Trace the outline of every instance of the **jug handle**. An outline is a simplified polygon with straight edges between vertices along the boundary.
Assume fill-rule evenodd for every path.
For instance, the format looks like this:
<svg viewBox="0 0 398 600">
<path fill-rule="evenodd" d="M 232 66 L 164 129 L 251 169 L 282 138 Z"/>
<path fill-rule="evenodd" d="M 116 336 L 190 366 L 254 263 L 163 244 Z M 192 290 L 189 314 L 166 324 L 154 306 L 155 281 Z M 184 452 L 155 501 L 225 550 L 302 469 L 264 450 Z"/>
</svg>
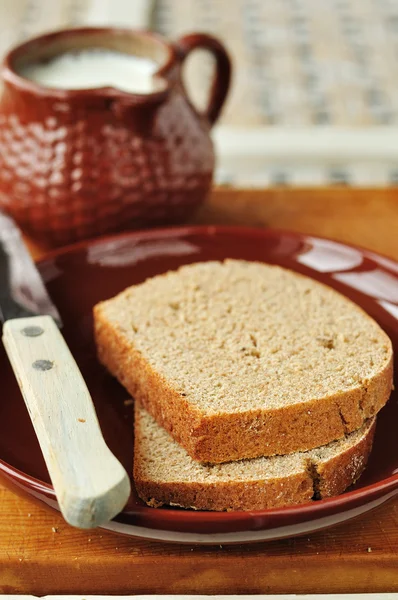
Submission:
<svg viewBox="0 0 398 600">
<path fill-rule="evenodd" d="M 230 57 L 223 44 L 217 39 L 209 35 L 202 33 L 193 33 L 182 37 L 174 44 L 179 57 L 180 62 L 183 63 L 192 50 L 199 49 L 204 49 L 209 51 L 215 58 L 215 71 L 210 91 L 210 96 L 204 115 L 212 126 L 218 118 L 227 96 L 231 81 L 231 73 L 232 69 Z"/>
</svg>

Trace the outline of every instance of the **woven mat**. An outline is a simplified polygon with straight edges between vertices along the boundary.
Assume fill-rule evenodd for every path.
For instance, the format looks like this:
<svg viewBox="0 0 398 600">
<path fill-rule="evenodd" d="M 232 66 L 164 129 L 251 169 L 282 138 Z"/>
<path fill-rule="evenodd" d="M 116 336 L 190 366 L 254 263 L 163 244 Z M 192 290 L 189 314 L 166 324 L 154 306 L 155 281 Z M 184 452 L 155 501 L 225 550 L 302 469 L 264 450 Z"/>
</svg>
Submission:
<svg viewBox="0 0 398 600">
<path fill-rule="evenodd" d="M 214 133 L 219 159 L 217 181 L 231 185 L 260 186 L 272 184 L 307 185 L 351 184 L 356 185 L 397 185 L 398 179 L 398 0 L 3 0 L 0 4 L 0 55 L 15 43 L 47 30 L 83 24 L 152 28 L 172 39 L 190 31 L 206 31 L 220 37 L 229 49 L 234 62 L 234 79 L 231 94 L 220 123 Z M 188 90 L 200 108 L 206 97 L 206 84 L 211 80 L 212 64 L 207 53 L 199 53 L 188 61 L 186 72 Z"/>
<path fill-rule="evenodd" d="M 171 39 L 188 30 L 201 30 L 213 33 L 222 39 L 229 49 L 236 65 L 233 92 L 222 122 L 229 125 L 250 126 L 268 125 L 305 127 L 315 125 L 351 126 L 356 127 L 398 123 L 398 0 L 183 0 L 157 0 L 154 15 L 154 27 Z M 209 68 L 202 63 L 190 76 L 195 87 L 201 89 Z"/>
<path fill-rule="evenodd" d="M 26 39 L 52 30 L 83 25 L 103 26 L 110 25 L 138 28 L 147 28 L 150 24 L 154 0 L 0 0 L 0 57 L 12 46 L 22 42 Z"/>
<path fill-rule="evenodd" d="M 192 30 L 210 32 L 222 39 L 233 57 L 235 69 L 234 86 L 222 123 L 235 126 L 255 126 L 268 125 L 305 127 L 322 124 L 359 127 L 385 124 L 398 125 L 398 0 L 111 0 L 8 0 L 2 2 L 0 8 L 0 53 L 4 53 L 11 45 L 46 30 L 85 23 L 112 24 L 151 26 L 171 39 Z M 203 82 L 210 77 L 210 62 L 201 56 L 187 71 L 195 97 L 203 96 Z"/>
<path fill-rule="evenodd" d="M 219 158 L 218 181 L 234 185 L 256 186 L 271 185 L 331 185 L 338 184 L 370 186 L 398 185 L 398 0 L 183 0 L 157 0 L 153 16 L 153 27 L 171 39 L 191 30 L 209 32 L 221 38 L 229 50 L 234 62 L 234 83 L 229 101 L 215 134 Z M 194 97 L 203 99 L 203 81 L 210 80 L 212 63 L 202 57 L 194 58 L 187 69 L 188 86 Z"/>
</svg>

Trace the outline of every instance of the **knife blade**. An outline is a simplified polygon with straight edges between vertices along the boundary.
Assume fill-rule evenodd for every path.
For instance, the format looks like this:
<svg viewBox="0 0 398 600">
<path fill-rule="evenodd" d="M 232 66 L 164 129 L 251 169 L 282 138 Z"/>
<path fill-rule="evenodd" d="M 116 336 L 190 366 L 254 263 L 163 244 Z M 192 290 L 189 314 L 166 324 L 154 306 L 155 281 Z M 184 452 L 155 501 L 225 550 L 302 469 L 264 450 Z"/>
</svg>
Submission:
<svg viewBox="0 0 398 600">
<path fill-rule="evenodd" d="M 68 523 L 81 528 L 90 528 L 106 523 L 119 513 L 127 503 L 130 493 L 130 480 L 124 468 L 105 443 L 90 394 L 82 375 L 55 321 L 61 322 L 58 311 L 52 302 L 38 271 L 22 241 L 22 237 L 17 227 L 10 217 L 0 214 L 0 308 L 4 322 L 2 340 L 33 424 L 54 489 L 61 512 Z"/>
<path fill-rule="evenodd" d="M 22 240 L 21 234 L 13 219 L 0 210 L 0 314 L 3 321 L 13 318 L 46 314 L 52 316 L 58 324 L 62 325 L 59 313 L 52 301 L 45 287 L 41 277 L 32 258 Z"/>
</svg>

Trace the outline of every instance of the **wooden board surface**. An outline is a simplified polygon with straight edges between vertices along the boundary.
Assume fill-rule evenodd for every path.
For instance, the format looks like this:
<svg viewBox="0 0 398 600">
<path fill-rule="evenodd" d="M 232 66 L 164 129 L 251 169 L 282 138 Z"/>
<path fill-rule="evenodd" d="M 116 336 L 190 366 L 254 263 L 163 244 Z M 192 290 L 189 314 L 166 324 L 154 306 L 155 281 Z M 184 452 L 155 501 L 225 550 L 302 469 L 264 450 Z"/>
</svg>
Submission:
<svg viewBox="0 0 398 600">
<path fill-rule="evenodd" d="M 69 593 L 83 594 L 206 593 L 302 593 L 387 592 L 398 591 L 398 500 L 392 501 L 369 514 L 331 529 L 294 539 L 249 545 L 200 547 L 166 544 L 129 538 L 101 531 L 87 533 L 71 528 L 57 515 L 18 497 L 6 489 L 0 489 L 0 593 L 56 594 Z M 201 223 L 228 223 L 277 227 L 322 235 L 368 247 L 398 259 L 398 190 L 306 190 L 232 191 L 216 190 L 195 219 Z M 32 252 L 38 257 L 44 249 L 31 242 Z"/>
</svg>

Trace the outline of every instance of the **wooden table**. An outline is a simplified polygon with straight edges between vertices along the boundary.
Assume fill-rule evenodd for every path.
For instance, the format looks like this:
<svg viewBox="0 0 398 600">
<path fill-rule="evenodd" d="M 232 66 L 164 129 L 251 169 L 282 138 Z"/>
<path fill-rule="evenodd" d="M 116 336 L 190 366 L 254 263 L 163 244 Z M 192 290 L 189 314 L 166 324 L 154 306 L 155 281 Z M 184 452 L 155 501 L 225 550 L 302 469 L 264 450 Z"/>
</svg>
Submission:
<svg viewBox="0 0 398 600">
<path fill-rule="evenodd" d="M 83 594 L 208 593 L 299 593 L 388 592 L 398 591 L 398 500 L 393 501 L 357 519 L 325 531 L 294 539 L 250 545 L 201 547 L 166 544 L 124 537 L 99 530 L 88 533 L 71 528 L 56 514 L 40 508 L 4 489 L 0 489 L 0 593 L 56 594 L 69 593 Z M 246 225 L 271 226 L 327 236 L 368 247 L 398 259 L 398 190 L 309 190 L 231 191 L 224 189 L 215 191 L 194 221 L 202 223 L 237 223 Z M 38 257 L 44 250 L 31 242 L 32 252 Z"/>
</svg>

